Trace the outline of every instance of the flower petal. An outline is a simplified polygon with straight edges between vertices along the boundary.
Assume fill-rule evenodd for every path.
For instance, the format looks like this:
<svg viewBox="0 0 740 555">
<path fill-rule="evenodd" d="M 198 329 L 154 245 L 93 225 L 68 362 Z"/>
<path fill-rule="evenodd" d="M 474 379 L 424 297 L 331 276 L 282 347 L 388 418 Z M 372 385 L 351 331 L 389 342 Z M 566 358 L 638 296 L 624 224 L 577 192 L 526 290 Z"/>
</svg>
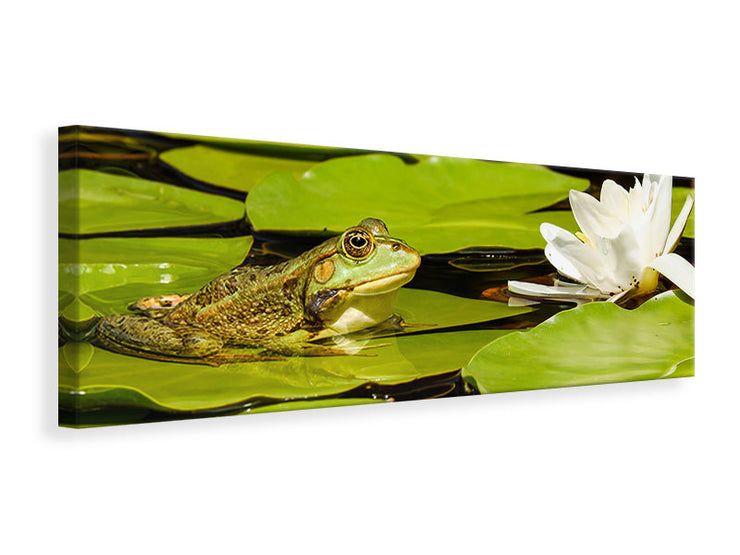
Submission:
<svg viewBox="0 0 740 555">
<path fill-rule="evenodd" d="M 613 180 L 605 180 L 602 185 L 600 197 L 601 202 L 608 213 L 619 220 L 623 224 L 628 220 L 629 214 L 629 195 L 627 191 Z"/>
<path fill-rule="evenodd" d="M 643 194 L 643 186 L 635 176 L 635 185 L 630 189 L 628 194 L 629 198 L 629 216 L 630 222 L 634 225 L 636 225 L 644 215 L 644 209 L 647 204 L 647 202 Z"/>
<path fill-rule="evenodd" d="M 643 189 L 645 196 L 645 202 L 648 203 L 653 199 L 654 189 L 660 181 L 661 175 L 657 174 L 643 174 Z"/>
<path fill-rule="evenodd" d="M 644 231 L 648 234 L 644 239 L 650 256 L 657 256 L 662 254 L 669 233 L 670 227 L 672 192 L 672 176 L 649 176 L 650 178 L 657 177 L 657 185 L 654 186 L 653 197 L 651 202 L 648 228 Z"/>
<path fill-rule="evenodd" d="M 586 282 L 585 278 L 572 263 L 569 259 L 564 256 L 560 251 L 548 244 L 545 248 L 545 255 L 548 260 L 558 271 L 562 275 L 572 280 L 582 283 Z"/>
<path fill-rule="evenodd" d="M 581 191 L 571 190 L 569 197 L 573 214 L 580 228 L 588 238 L 592 238 L 596 236 L 603 236 L 610 237 L 615 236 L 619 229 L 620 225 L 619 221 L 596 199 L 592 196 Z"/>
<path fill-rule="evenodd" d="M 603 291 L 615 294 L 620 291 L 628 290 L 634 287 L 642 272 L 645 265 L 637 234 L 630 224 L 625 224 L 615 238 L 599 238 L 596 247 L 602 257 L 604 268 L 608 277 L 603 280 L 604 286 L 599 287 Z"/>
<path fill-rule="evenodd" d="M 680 256 L 674 253 L 669 253 L 656 258 L 649 266 L 659 272 L 671 281 L 682 290 L 693 298 L 695 298 L 695 268 L 690 263 Z"/>
<path fill-rule="evenodd" d="M 687 197 L 685 202 L 668 236 L 663 252 L 665 254 L 672 252 L 678 243 L 685 227 L 693 205 L 693 197 L 690 193 Z"/>
<path fill-rule="evenodd" d="M 513 293 L 542 298 L 553 298 L 589 300 L 593 300 L 606 297 L 597 290 L 585 285 L 575 284 L 560 285 L 550 286 L 536 283 L 517 281 L 509 281 L 507 287 Z"/>
<path fill-rule="evenodd" d="M 646 197 L 646 201 L 651 201 L 654 197 L 655 189 L 662 184 L 668 183 L 672 183 L 672 177 L 667 175 L 657 174 L 644 174 L 643 179 L 643 187 L 645 191 L 653 195 Z"/>
<path fill-rule="evenodd" d="M 616 289 L 615 280 L 611 274 L 611 270 L 606 267 L 604 258 L 593 244 L 584 244 L 572 234 L 552 224 L 544 223 L 540 228 L 541 233 L 548 243 L 548 247 L 545 252 L 548 259 L 562 274 L 582 282 L 605 293 L 612 293 Z M 571 274 L 574 268 L 580 277 Z M 567 264 L 562 263 L 565 259 Z M 597 237 L 597 241 L 602 239 Z"/>
<path fill-rule="evenodd" d="M 541 303 L 538 300 L 524 297 L 513 296 L 508 298 L 508 307 L 523 307 L 539 305 Z"/>
</svg>

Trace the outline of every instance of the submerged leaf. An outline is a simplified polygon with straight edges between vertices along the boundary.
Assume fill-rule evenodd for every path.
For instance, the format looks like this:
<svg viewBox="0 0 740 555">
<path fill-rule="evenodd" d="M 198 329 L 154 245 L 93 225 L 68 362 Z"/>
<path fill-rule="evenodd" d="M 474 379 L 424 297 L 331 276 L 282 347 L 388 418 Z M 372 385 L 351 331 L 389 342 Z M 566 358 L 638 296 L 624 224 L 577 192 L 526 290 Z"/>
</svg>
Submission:
<svg viewBox="0 0 740 555">
<path fill-rule="evenodd" d="M 316 165 L 299 180 L 287 173 L 273 173 L 257 185 L 247 199 L 247 214 L 256 229 L 302 231 L 327 229 L 340 232 L 367 217 L 376 217 L 386 221 L 392 235 L 403 239 L 422 253 L 455 251 L 466 247 L 494 245 L 522 248 L 537 248 L 545 245 L 538 227 L 544 220 L 570 227 L 576 225 L 569 211 L 535 212 L 567 197 L 569 189 L 586 189 L 588 181 L 560 174 L 540 166 L 500 163 L 454 158 L 429 157 L 414 165 L 407 165 L 392 155 L 368 155 L 336 159 Z"/>
<path fill-rule="evenodd" d="M 694 307 L 670 290 L 651 299 L 635 310 L 626 310 L 612 303 L 593 303 L 559 313 L 531 330 L 512 333 L 493 342 L 479 351 L 463 369 L 463 376 L 470 382 L 476 384 L 481 393 L 487 393 L 676 377 L 693 375 L 694 337 Z"/>
</svg>

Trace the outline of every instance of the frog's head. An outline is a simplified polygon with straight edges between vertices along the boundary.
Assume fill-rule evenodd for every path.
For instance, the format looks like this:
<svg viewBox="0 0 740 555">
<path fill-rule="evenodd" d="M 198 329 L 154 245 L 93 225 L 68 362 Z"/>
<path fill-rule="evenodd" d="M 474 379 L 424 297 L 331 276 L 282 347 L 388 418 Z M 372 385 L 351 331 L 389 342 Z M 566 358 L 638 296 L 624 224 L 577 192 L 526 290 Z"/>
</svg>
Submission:
<svg viewBox="0 0 740 555">
<path fill-rule="evenodd" d="M 338 237 L 325 243 L 325 252 L 314 261 L 306 291 L 306 308 L 307 314 L 339 334 L 368 327 L 384 320 L 392 315 L 397 290 L 413 278 L 421 260 L 419 253 L 402 240 L 391 237 L 385 224 L 379 219 L 367 218 Z"/>
</svg>

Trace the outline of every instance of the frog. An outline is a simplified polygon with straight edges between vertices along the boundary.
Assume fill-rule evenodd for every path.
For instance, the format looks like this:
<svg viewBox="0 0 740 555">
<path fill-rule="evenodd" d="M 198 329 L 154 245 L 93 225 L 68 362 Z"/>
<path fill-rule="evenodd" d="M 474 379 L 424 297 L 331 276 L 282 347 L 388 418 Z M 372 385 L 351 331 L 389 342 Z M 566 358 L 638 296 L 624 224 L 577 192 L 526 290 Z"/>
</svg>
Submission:
<svg viewBox="0 0 740 555">
<path fill-rule="evenodd" d="M 340 346 L 344 336 L 376 325 L 393 318 L 397 291 L 412 280 L 422 260 L 419 252 L 400 239 L 391 237 L 385 222 L 375 218 L 366 219 L 294 258 L 271 265 L 241 265 L 214 279 L 192 294 L 145 297 L 128 306 L 132 313 L 102 316 L 97 326 L 96 341 L 99 346 L 114 352 L 152 359 L 214 366 L 235 362 L 280 360 L 290 356 L 332 356 L 358 354 L 358 350 Z M 257 353 L 232 352 L 241 348 L 258 349 Z M 327 338 L 334 338 L 334 346 L 316 342 Z"/>
</svg>

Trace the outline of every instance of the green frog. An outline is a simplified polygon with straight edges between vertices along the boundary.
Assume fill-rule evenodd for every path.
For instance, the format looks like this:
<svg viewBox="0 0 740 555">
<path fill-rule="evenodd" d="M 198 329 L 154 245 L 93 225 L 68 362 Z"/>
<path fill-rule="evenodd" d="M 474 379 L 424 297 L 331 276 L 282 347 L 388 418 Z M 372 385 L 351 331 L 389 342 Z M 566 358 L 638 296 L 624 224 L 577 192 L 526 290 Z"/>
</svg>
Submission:
<svg viewBox="0 0 740 555">
<path fill-rule="evenodd" d="M 400 239 L 392 238 L 382 220 L 368 218 L 351 228 L 293 259 L 270 266 L 240 266 L 218 277 L 193 294 L 142 298 L 129 308 L 139 313 L 104 316 L 99 322 L 96 335 L 98 343 L 109 350 L 152 359 L 214 365 L 232 362 L 259 360 L 280 360 L 282 356 L 324 356 L 352 354 L 341 347 L 318 344 L 313 341 L 366 329 L 392 317 L 397 290 L 413 278 L 421 260 L 419 253 Z M 258 354 L 229 352 L 228 348 L 261 348 Z"/>
</svg>

